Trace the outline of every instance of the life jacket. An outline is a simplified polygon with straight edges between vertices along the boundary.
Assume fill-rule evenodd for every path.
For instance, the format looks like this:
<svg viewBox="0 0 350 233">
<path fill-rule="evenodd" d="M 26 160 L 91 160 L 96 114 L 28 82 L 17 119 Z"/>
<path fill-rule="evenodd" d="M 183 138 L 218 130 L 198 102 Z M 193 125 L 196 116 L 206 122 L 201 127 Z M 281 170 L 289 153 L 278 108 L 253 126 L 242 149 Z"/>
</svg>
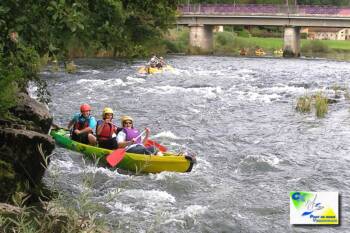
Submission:
<svg viewBox="0 0 350 233">
<path fill-rule="evenodd" d="M 73 131 L 77 129 L 80 130 L 81 130 L 85 128 L 89 127 L 90 117 L 91 119 L 90 115 L 87 119 L 82 115 L 80 115 L 77 122 L 76 121 L 73 127 Z"/>
<path fill-rule="evenodd" d="M 97 139 L 100 140 L 107 140 L 111 139 L 113 134 L 117 132 L 117 127 L 112 123 L 107 123 L 107 124 L 105 123 L 100 133 L 100 134 L 97 135 Z M 97 131 L 97 127 L 99 126 L 96 126 L 96 133 Z"/>
<path fill-rule="evenodd" d="M 134 138 L 138 137 L 140 134 L 140 133 L 137 129 L 133 128 L 129 129 L 130 128 L 123 128 L 123 131 L 126 135 L 126 141 L 130 141 Z M 141 137 L 137 138 L 136 142 L 137 144 L 141 144 Z"/>
</svg>

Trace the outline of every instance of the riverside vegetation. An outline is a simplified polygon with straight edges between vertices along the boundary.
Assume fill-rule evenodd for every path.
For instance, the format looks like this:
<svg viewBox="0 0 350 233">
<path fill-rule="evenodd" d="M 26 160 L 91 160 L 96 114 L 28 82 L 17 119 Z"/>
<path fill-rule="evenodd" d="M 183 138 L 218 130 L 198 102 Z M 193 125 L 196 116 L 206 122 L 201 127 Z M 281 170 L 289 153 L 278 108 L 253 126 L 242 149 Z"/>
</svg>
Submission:
<svg viewBox="0 0 350 233">
<path fill-rule="evenodd" d="M 315 111 L 315 115 L 320 118 L 324 118 L 328 111 L 328 98 L 321 92 L 319 92 L 312 96 L 305 95 L 301 97 L 298 98 L 296 106 L 296 110 L 303 113 L 307 113 L 312 111 L 312 107 L 314 107 Z"/>
<path fill-rule="evenodd" d="M 0 120 L 6 120 L 15 123 L 19 122 L 18 117 L 13 115 L 12 110 L 17 104 L 18 92 L 26 92 L 26 88 L 29 82 L 34 81 L 38 84 L 41 101 L 48 102 L 51 96 L 45 90 L 45 83 L 40 80 L 39 73 L 43 66 L 49 63 L 53 64 L 54 69 L 58 69 L 60 64 L 64 64 L 68 72 L 74 72 L 74 65 L 72 61 L 75 56 L 107 56 L 132 58 L 139 56 L 145 56 L 155 52 L 160 53 L 168 51 L 173 52 L 182 52 L 187 48 L 188 32 L 182 30 L 175 40 L 163 39 L 163 35 L 174 22 L 176 14 L 176 5 L 186 1 L 164 1 L 160 2 L 148 0 L 136 1 L 119 0 L 81 1 L 52 1 L 17 0 L 13 1 L 2 1 L 0 8 Z M 7 197 L 2 197 L 0 201 L 7 202 L 14 205 L 13 212 L 8 215 L 1 212 L 0 217 L 1 231 L 8 232 L 100 232 L 106 230 L 104 221 L 97 218 L 96 214 L 100 207 L 90 202 L 88 191 L 76 199 L 58 193 L 51 203 L 58 203 L 58 207 L 52 208 L 42 201 L 32 204 L 24 186 L 12 185 L 14 195 Z M 218 42 L 218 46 L 224 46 L 228 49 L 233 42 L 244 44 L 256 37 L 251 37 L 243 30 L 235 36 L 234 32 L 216 35 Z M 3 172 L 0 176 L 0 181 L 8 186 L 7 179 L 16 179 L 16 174 L 7 174 Z M 57 215 L 47 211 L 54 209 L 62 209 L 65 213 Z M 267 1 L 237 1 L 235 3 L 267 3 Z M 1 172 L 8 166 L 0 157 Z M 42 193 L 42 200 L 46 199 L 46 195 Z M 256 46 L 252 40 L 250 46 Z M 76 208 L 83 205 L 84 209 Z M 222 1 L 228 3 L 233 1 Z"/>
<path fill-rule="evenodd" d="M 51 99 L 45 88 L 46 84 L 40 79 L 39 73 L 44 66 L 49 63 L 53 64 L 53 69 L 58 69 L 63 63 L 67 72 L 75 72 L 75 65 L 71 62 L 75 56 L 108 56 L 131 58 L 139 56 L 145 56 L 155 51 L 158 47 L 161 36 L 175 21 L 176 1 L 169 1 L 157 2 L 148 0 L 136 1 L 119 0 L 79 1 L 53 1 L 15 0 L 13 1 L 2 1 L 0 8 L 0 124 L 1 147 L 5 149 L 0 152 L 0 164 L 1 168 L 0 181 L 2 185 L 0 202 L 8 202 L 1 205 L 7 208 L 0 208 L 0 224 L 2 232 L 102 232 L 103 228 L 97 226 L 96 212 L 88 203 L 82 203 L 85 208 L 82 213 L 76 209 L 68 210 L 66 217 L 54 217 L 48 213 L 44 203 L 38 200 L 45 200 L 52 197 L 40 192 L 40 180 L 34 180 L 22 174 L 24 169 L 19 169 L 15 161 L 22 163 L 22 168 L 28 166 L 29 171 L 40 170 L 38 176 L 45 172 L 33 167 L 26 161 L 22 161 L 21 158 L 39 161 L 37 154 L 30 154 L 37 149 L 25 150 L 32 145 L 40 145 L 44 141 L 47 146 L 44 158 L 51 152 L 54 146 L 52 139 L 47 135 L 48 129 L 42 130 L 36 130 L 43 124 L 39 121 L 33 124 L 34 115 L 28 115 L 28 119 L 20 119 L 23 110 L 29 110 L 25 104 L 18 109 L 18 98 L 26 89 L 29 83 L 33 81 L 39 88 L 39 100 L 47 103 Z M 73 204 L 76 200 L 69 197 L 64 197 L 65 202 L 62 206 L 78 207 Z M 45 114 L 45 122 L 52 122 L 52 118 Z M 21 140 L 24 135 L 27 142 L 26 148 Z M 28 193 L 33 187 L 38 195 L 32 196 L 35 192 Z M 22 145 L 19 147 L 12 142 L 18 142 Z M 14 210 L 13 215 L 6 210 Z M 32 188 L 26 187 L 26 183 L 30 184 Z M 33 142 L 34 138 L 42 142 Z M 86 226 L 86 217 L 90 223 Z M 23 179 L 18 182 L 19 176 Z M 85 195 L 84 200 L 89 200 Z M 11 135 L 11 139 L 6 135 Z"/>
<path fill-rule="evenodd" d="M 328 112 L 329 107 L 329 104 L 336 103 L 342 96 L 343 95 L 345 100 L 349 100 L 350 99 L 349 92 L 348 88 L 344 86 L 340 86 L 336 84 L 329 88 L 333 91 L 334 91 L 334 96 L 333 98 L 329 98 L 325 93 L 320 91 L 312 95 L 305 94 L 305 95 L 298 97 L 296 104 L 296 108 L 295 106 L 296 111 L 303 113 L 309 113 L 314 110 L 315 112 L 316 117 L 321 118 L 325 117 Z"/>
<path fill-rule="evenodd" d="M 252 29 L 252 32 L 240 27 L 236 30 L 235 27 L 227 28 L 226 26 L 226 31 L 214 33 L 214 41 L 213 54 L 220 55 L 231 55 L 238 56 L 240 53 L 240 49 L 245 49 L 251 51 L 255 51 L 256 48 L 261 48 L 270 55 L 274 54 L 274 51 L 281 49 L 283 46 L 283 34 L 275 28 L 276 32 L 269 32 L 268 29 L 257 29 L 259 28 Z M 303 56 L 310 56 L 329 57 L 350 59 L 348 55 L 350 49 L 350 45 L 349 41 L 329 40 L 311 40 L 301 39 L 301 52 Z M 162 52 L 177 53 L 189 53 L 188 45 L 189 31 L 187 27 L 179 27 L 176 29 L 171 29 L 164 37 L 163 43 L 166 51 Z M 273 36 L 279 36 L 277 37 L 271 37 Z"/>
</svg>

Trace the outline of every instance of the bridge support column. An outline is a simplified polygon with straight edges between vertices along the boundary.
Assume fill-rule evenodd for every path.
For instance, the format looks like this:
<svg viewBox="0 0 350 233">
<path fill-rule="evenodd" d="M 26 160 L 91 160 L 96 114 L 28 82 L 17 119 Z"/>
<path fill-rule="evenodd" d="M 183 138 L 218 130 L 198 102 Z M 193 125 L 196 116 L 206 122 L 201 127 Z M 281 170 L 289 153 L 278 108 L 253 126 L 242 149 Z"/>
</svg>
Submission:
<svg viewBox="0 0 350 233">
<path fill-rule="evenodd" d="M 189 52 L 192 54 L 203 54 L 212 53 L 213 51 L 213 26 L 209 25 L 189 25 L 190 32 L 189 33 Z"/>
<path fill-rule="evenodd" d="M 286 57 L 299 57 L 300 55 L 300 27 L 285 27 L 284 32 L 284 41 L 283 56 Z"/>
</svg>

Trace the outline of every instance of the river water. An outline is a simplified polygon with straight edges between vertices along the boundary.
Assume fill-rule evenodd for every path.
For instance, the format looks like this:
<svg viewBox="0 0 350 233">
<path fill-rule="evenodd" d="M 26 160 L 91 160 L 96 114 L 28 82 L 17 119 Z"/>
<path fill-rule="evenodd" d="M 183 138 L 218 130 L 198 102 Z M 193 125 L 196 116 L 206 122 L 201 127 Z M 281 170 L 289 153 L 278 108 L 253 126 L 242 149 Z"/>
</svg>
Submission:
<svg viewBox="0 0 350 233">
<path fill-rule="evenodd" d="M 120 174 L 83 160 L 80 154 L 57 147 L 45 179 L 48 185 L 58 187 L 61 192 L 77 197 L 89 192 L 89 200 L 103 208 L 97 210 L 97 216 L 105 219 L 115 232 L 349 232 L 350 174 L 350 122 L 349 101 L 342 95 L 338 103 L 329 106 L 329 112 L 324 119 L 317 119 L 314 113 L 302 114 L 294 110 L 297 97 L 322 91 L 330 97 L 334 96 L 333 86 L 349 86 L 350 64 L 346 62 L 316 59 L 247 58 L 204 56 L 171 56 L 166 59 L 174 67 L 174 71 L 150 76 L 137 75 L 136 70 L 146 61 L 140 60 L 131 63 L 104 59 L 87 59 L 75 61 L 80 71 L 74 74 L 43 72 L 42 76 L 48 83 L 48 88 L 52 95 L 52 101 L 49 106 L 57 124 L 66 125 L 73 113 L 77 112 L 81 103 L 88 102 L 93 108 L 92 114 L 99 118 L 102 110 L 106 106 L 114 108 L 117 123 L 121 114 L 133 115 L 137 128 L 150 127 L 153 138 L 175 151 L 188 151 L 196 153 L 198 162 L 190 173 L 164 173 L 133 176 Z M 341 225 L 337 227 L 303 226 L 293 226 L 289 224 L 289 191 L 338 191 L 340 195 Z M 86 178 L 94 178 L 94 182 L 87 185 Z"/>
</svg>

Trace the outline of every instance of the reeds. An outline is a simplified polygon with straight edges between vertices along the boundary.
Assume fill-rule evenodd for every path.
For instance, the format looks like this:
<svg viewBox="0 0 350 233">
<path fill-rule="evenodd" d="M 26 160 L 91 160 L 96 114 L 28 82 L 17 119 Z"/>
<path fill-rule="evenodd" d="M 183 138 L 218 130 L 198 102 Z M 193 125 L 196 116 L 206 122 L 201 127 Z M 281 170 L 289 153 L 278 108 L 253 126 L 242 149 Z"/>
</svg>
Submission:
<svg viewBox="0 0 350 233">
<path fill-rule="evenodd" d="M 296 106 L 296 110 L 303 113 L 307 113 L 312 111 L 312 106 L 314 106 L 316 116 L 320 118 L 324 118 L 328 111 L 328 98 L 321 92 L 319 92 L 315 94 L 317 95 L 311 96 L 305 95 L 301 97 L 298 98 Z"/>
<path fill-rule="evenodd" d="M 76 73 L 77 71 L 77 66 L 73 63 L 75 62 L 71 61 L 67 63 L 66 62 L 65 69 L 67 73 Z"/>
<path fill-rule="evenodd" d="M 320 118 L 324 118 L 328 111 L 328 100 L 326 96 L 324 96 L 322 92 L 318 92 L 315 97 L 315 104 L 316 116 Z"/>
<path fill-rule="evenodd" d="M 300 112 L 307 113 L 305 112 L 310 112 L 311 110 L 311 100 L 312 100 L 310 96 L 304 95 L 306 96 L 299 97 L 297 101 L 296 110 Z"/>
<path fill-rule="evenodd" d="M 104 233 L 111 232 L 103 218 L 99 216 L 99 214 L 103 208 L 100 204 L 93 201 L 91 188 L 96 184 L 95 175 L 88 174 L 84 174 L 84 190 L 79 196 L 74 197 L 69 194 L 65 194 L 56 190 L 56 195 L 48 202 L 41 200 L 37 205 L 27 206 L 27 201 L 30 196 L 22 192 L 15 193 L 12 198 L 12 202 L 13 206 L 8 211 L 0 210 L 0 226 L 1 232 L 41 233 L 54 232 L 85 232 Z M 45 157 L 41 147 L 38 147 L 43 157 L 42 167 L 43 165 L 47 169 L 49 158 Z M 42 194 L 43 199 L 50 199 Z M 98 163 L 98 159 L 95 164 L 95 167 Z M 52 184 L 55 185 L 55 180 Z"/>
</svg>

